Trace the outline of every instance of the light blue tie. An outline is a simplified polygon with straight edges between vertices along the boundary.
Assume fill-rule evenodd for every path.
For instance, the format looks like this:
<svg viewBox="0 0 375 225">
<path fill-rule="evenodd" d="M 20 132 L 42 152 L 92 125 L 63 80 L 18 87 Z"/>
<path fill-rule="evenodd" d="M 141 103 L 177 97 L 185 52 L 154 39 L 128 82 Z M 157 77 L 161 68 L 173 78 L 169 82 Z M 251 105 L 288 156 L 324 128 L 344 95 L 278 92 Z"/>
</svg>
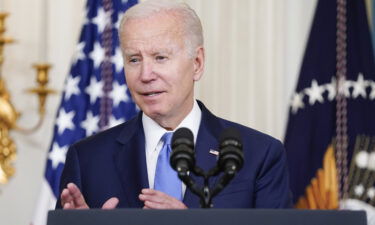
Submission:
<svg viewBox="0 0 375 225">
<path fill-rule="evenodd" d="M 176 171 L 171 167 L 169 162 L 171 153 L 171 146 L 172 132 L 166 132 L 161 139 L 163 142 L 163 146 L 159 154 L 156 167 L 154 185 L 154 189 L 161 191 L 181 201 L 182 199 L 182 183 L 178 176 Z"/>
</svg>

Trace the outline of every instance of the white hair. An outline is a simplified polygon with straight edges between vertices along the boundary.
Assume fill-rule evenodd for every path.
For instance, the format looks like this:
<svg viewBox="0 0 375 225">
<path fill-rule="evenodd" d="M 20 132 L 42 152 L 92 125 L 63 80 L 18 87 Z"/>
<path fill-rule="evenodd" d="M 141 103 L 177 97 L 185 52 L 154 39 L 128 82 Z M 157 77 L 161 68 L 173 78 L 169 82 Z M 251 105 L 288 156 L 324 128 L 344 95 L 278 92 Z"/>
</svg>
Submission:
<svg viewBox="0 0 375 225">
<path fill-rule="evenodd" d="M 186 49 L 191 57 L 194 57 L 196 48 L 204 45 L 203 35 L 203 31 L 200 19 L 192 8 L 188 5 L 186 3 L 168 0 L 149 0 L 135 5 L 127 10 L 124 14 L 121 21 L 119 29 L 120 43 L 121 41 L 121 35 L 122 35 L 125 23 L 130 19 L 139 19 L 146 18 L 160 12 L 168 12 L 168 11 L 176 13 L 181 19 L 182 27 L 185 41 L 184 41 Z"/>
</svg>

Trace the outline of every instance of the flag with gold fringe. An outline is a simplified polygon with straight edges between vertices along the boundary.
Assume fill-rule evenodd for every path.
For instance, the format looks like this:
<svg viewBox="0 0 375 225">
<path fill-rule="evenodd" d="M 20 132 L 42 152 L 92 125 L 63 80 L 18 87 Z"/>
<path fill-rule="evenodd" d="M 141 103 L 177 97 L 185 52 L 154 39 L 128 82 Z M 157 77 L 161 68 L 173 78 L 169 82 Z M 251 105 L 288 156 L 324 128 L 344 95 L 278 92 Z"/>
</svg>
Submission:
<svg viewBox="0 0 375 225">
<path fill-rule="evenodd" d="M 76 141 L 123 122 L 129 119 L 136 114 L 137 108 L 131 98 L 125 82 L 122 56 L 119 44 L 118 29 L 123 12 L 138 2 L 137 0 L 87 0 L 86 9 L 86 17 L 82 28 L 79 42 L 72 63 L 69 75 L 66 80 L 63 93 L 54 128 L 54 133 L 47 159 L 45 173 L 33 219 L 31 225 L 46 225 L 47 211 L 54 208 L 59 194 L 59 185 L 68 147 Z"/>
<path fill-rule="evenodd" d="M 375 210 L 375 88 L 375 69 L 374 58 L 365 5 L 363 0 L 319 0 L 312 25 L 304 56 L 296 90 L 293 95 L 291 101 L 288 124 L 285 138 L 292 190 L 296 208 L 321 209 L 354 208 L 350 206 L 354 202 L 362 204 L 369 209 L 369 221 Z"/>
</svg>

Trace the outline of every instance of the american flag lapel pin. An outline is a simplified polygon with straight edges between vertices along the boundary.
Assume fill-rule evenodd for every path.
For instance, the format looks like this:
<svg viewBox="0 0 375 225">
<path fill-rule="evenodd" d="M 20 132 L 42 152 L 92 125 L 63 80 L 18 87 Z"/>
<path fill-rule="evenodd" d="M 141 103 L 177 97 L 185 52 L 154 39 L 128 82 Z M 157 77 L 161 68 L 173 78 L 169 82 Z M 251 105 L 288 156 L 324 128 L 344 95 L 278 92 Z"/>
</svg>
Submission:
<svg viewBox="0 0 375 225">
<path fill-rule="evenodd" d="M 210 148 L 209 153 L 217 156 L 219 155 L 219 152 L 215 150 L 211 149 Z"/>
</svg>

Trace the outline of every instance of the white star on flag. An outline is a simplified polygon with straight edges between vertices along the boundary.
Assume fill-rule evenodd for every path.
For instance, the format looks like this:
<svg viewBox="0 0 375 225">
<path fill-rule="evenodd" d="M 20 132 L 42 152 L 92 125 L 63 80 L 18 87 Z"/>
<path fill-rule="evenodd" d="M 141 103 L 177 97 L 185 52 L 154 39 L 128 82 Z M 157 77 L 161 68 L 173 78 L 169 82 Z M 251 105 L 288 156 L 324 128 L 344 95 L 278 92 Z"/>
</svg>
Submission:
<svg viewBox="0 0 375 225">
<path fill-rule="evenodd" d="M 114 107 L 117 107 L 122 101 L 126 102 L 130 100 L 127 94 L 127 87 L 124 85 L 120 85 L 116 82 L 113 83 L 113 88 L 111 92 L 110 93 L 110 98 L 112 98 Z"/>
<path fill-rule="evenodd" d="M 309 103 L 310 105 L 314 105 L 316 101 L 317 101 L 323 104 L 324 100 L 322 95 L 324 91 L 324 88 L 318 85 L 317 81 L 314 78 L 311 83 L 311 87 L 306 89 L 305 91 L 306 93 L 309 97 Z"/>
<path fill-rule="evenodd" d="M 336 81 L 335 77 L 332 77 L 331 82 L 331 83 L 325 85 L 326 89 L 328 92 L 328 97 L 329 101 L 333 101 L 335 99 L 336 95 Z"/>
<path fill-rule="evenodd" d="M 109 128 L 112 127 L 113 127 L 122 123 L 125 122 L 125 119 L 123 118 L 116 119 L 113 115 L 111 115 L 109 121 Z"/>
<path fill-rule="evenodd" d="M 291 106 L 292 108 L 292 113 L 296 114 L 295 113 L 299 110 L 297 109 L 301 109 L 304 108 L 303 97 L 304 96 L 303 93 L 294 93 L 292 100 Z"/>
<path fill-rule="evenodd" d="M 90 21 L 89 17 L 85 17 L 83 22 L 83 26 L 84 26 L 90 23 Z M 88 5 L 87 4 L 84 10 L 86 11 L 84 11 L 84 15 L 87 15 L 89 11 Z"/>
<path fill-rule="evenodd" d="M 360 73 L 358 76 L 357 81 L 355 82 L 353 82 L 353 89 L 354 87 L 352 94 L 353 98 L 357 98 L 359 96 L 363 96 L 361 97 L 365 98 L 367 97 L 366 90 L 367 85 L 367 81 L 364 80 L 363 76 L 364 75 Z"/>
<path fill-rule="evenodd" d="M 88 111 L 87 115 L 85 120 L 81 122 L 81 126 L 86 132 L 86 136 L 90 136 L 95 133 L 95 132 L 99 130 L 99 126 L 98 125 L 99 121 L 99 117 L 97 116 L 93 116 L 93 113 L 90 111 Z"/>
<path fill-rule="evenodd" d="M 63 164 L 65 163 L 66 155 L 68 148 L 67 146 L 60 147 L 58 144 L 58 143 L 55 142 L 53 145 L 52 150 L 49 152 L 48 157 L 52 162 L 52 166 L 55 170 L 60 163 Z"/>
<path fill-rule="evenodd" d="M 98 32 L 101 33 L 103 32 L 106 25 L 109 24 L 110 24 L 110 17 L 111 13 L 110 12 L 106 12 L 102 7 L 98 9 L 96 17 L 92 20 L 94 24 L 96 24 L 98 28 Z"/>
<path fill-rule="evenodd" d="M 124 13 L 119 13 L 117 18 L 118 18 L 117 22 L 113 25 L 116 27 L 114 28 L 119 29 L 121 22 L 123 14 Z"/>
<path fill-rule="evenodd" d="M 58 133 L 61 135 L 64 131 L 66 129 L 68 129 L 73 130 L 74 128 L 73 118 L 75 115 L 75 111 L 73 111 L 73 110 L 68 113 L 66 113 L 65 109 L 61 108 L 59 112 L 59 115 L 56 121 L 56 124 L 58 129 Z"/>
<path fill-rule="evenodd" d="M 116 48 L 115 53 L 116 54 L 111 57 L 112 64 L 113 63 L 115 65 L 116 71 L 117 73 L 121 71 L 123 68 L 123 59 L 122 54 L 120 48 Z"/>
<path fill-rule="evenodd" d="M 90 58 L 92 59 L 94 63 L 94 67 L 97 68 L 98 68 L 103 61 L 105 57 L 105 51 L 102 47 L 99 42 L 95 42 L 93 51 L 89 53 Z"/>
<path fill-rule="evenodd" d="M 76 47 L 76 48 L 73 58 L 73 62 L 71 63 L 77 63 L 79 59 L 80 60 L 83 60 L 85 58 L 85 54 L 84 54 L 83 50 L 85 46 L 85 42 L 80 42 Z"/>
<path fill-rule="evenodd" d="M 372 82 L 369 82 L 370 87 L 371 85 L 371 92 L 369 96 L 370 100 L 374 100 L 375 98 L 375 82 L 371 81 Z"/>
<path fill-rule="evenodd" d="M 73 95 L 79 95 L 80 91 L 78 85 L 80 81 L 80 76 L 73 77 L 72 75 L 68 76 L 68 77 L 65 89 L 65 100 L 67 100 Z"/>
<path fill-rule="evenodd" d="M 92 78 L 91 76 L 90 84 L 85 90 L 85 92 L 89 95 L 90 99 L 90 103 L 92 104 L 96 102 L 97 98 L 101 98 L 103 94 L 103 82 L 101 81 L 97 81 L 97 80 L 94 75 Z"/>
</svg>

